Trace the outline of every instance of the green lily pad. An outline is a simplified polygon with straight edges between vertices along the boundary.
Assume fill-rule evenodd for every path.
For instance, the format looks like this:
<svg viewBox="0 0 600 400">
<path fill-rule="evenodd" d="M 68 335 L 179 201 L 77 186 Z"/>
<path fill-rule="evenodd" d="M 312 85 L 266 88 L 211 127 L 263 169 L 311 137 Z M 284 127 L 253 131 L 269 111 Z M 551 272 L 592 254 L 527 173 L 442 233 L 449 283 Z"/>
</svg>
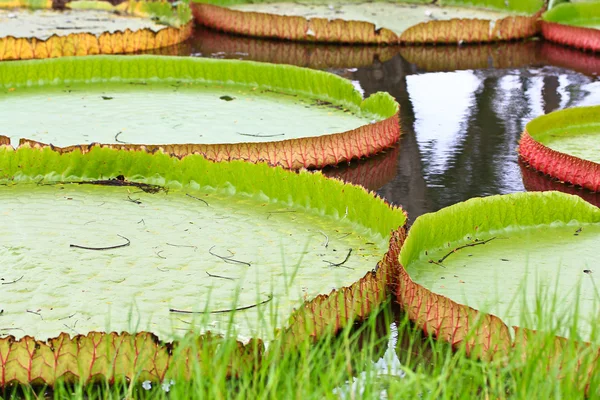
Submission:
<svg viewBox="0 0 600 400">
<path fill-rule="evenodd" d="M 574 26 L 598 29 L 600 28 L 600 3 L 597 1 L 590 1 L 588 2 L 572 2 L 559 4 L 551 9 L 545 12 L 542 17 L 543 21 L 552 22 Z"/>
<path fill-rule="evenodd" d="M 5 296 L 0 337 L 0 384 L 54 384 L 59 381 L 88 383 L 102 378 L 111 383 L 122 379 L 160 382 L 170 375 L 182 380 L 195 378 L 195 366 L 207 367 L 224 340 L 213 332 L 228 328 L 225 335 L 247 340 L 250 334 L 283 341 L 286 348 L 367 317 L 387 300 L 387 288 L 392 270 L 375 264 L 390 232 L 403 236 L 406 214 L 362 189 L 307 172 L 297 173 L 245 162 L 213 163 L 199 157 L 174 158 L 169 156 L 94 147 L 86 154 L 77 151 L 61 154 L 49 148 L 15 150 L 5 145 L 0 147 L 0 216 L 2 220 L 0 254 L 4 269 L 0 281 Z M 228 353 L 228 375 L 237 375 L 252 365 L 265 349 L 260 339 L 252 339 L 245 345 L 239 343 Z M 168 338 L 182 339 L 167 343 Z"/>
<path fill-rule="evenodd" d="M 577 340 L 588 340 L 597 338 L 596 320 L 600 304 L 600 295 L 594 281 L 596 270 L 596 250 L 600 244 L 600 210 L 579 198 L 557 192 L 523 193 L 474 199 L 419 217 L 413 225 L 400 253 L 400 263 L 407 269 L 401 273 L 397 300 L 425 330 L 453 344 L 467 341 L 467 350 L 480 346 L 479 353 L 487 355 L 508 350 L 511 344 L 507 326 L 545 330 Z"/>
<path fill-rule="evenodd" d="M 522 136 L 519 148 L 519 153 L 523 160 L 537 170 L 562 181 L 581 186 L 594 191 L 600 191 L 600 159 L 597 150 L 600 139 L 600 119 L 598 118 L 600 107 L 594 106 L 590 107 L 579 107 L 554 112 L 537 118 L 528 123 Z"/>
<path fill-rule="evenodd" d="M 388 94 L 378 93 L 363 101 L 359 93 L 350 82 L 331 74 L 288 66 L 278 66 L 229 60 L 191 59 L 144 56 L 132 57 L 99 57 L 13 63 L 0 65 L 0 86 L 5 90 L 0 95 L 0 118 L 10 124 L 0 130 L 16 146 L 21 138 L 52 145 L 59 151 L 67 151 L 93 143 L 133 150 L 163 151 L 180 157 L 194 153 L 216 160 L 244 159 L 252 161 L 266 161 L 291 168 L 318 167 L 372 154 L 394 144 L 398 140 L 397 104 Z"/>
<path fill-rule="evenodd" d="M 426 1 L 387 2 L 383 1 L 368 3 L 358 1 L 325 3 L 318 1 L 312 1 L 299 3 L 263 1 L 258 2 L 218 0 L 191 3 L 195 18 L 200 23 L 216 29 L 255 36 L 275 37 L 289 39 L 315 41 L 379 43 L 410 42 L 414 43 L 441 42 L 449 43 L 495 41 L 531 36 L 536 33 L 535 18 L 529 17 L 543 8 L 544 2 L 539 0 L 519 1 L 446 1 L 428 5 Z M 240 20 L 248 25 L 239 25 Z"/>
<path fill-rule="evenodd" d="M 105 32 L 113 33 L 117 31 L 150 29 L 156 32 L 165 27 L 150 20 L 139 17 L 124 16 L 99 10 L 72 10 L 60 11 L 40 9 L 36 10 L 13 9 L 0 10 L 0 37 L 12 36 L 16 38 L 23 38 L 34 37 L 44 40 L 53 35 L 65 35 L 84 32 L 98 36 Z"/>
<path fill-rule="evenodd" d="M 67 10 L 53 9 L 53 1 L 44 1 L 30 0 L 22 1 L 0 0 L 0 60 L 6 60 L 40 58 L 50 58 L 73 55 L 113 54 L 149 50 L 172 45 L 183 41 L 191 35 L 191 13 L 188 5 L 183 3 L 173 6 L 169 2 L 153 1 L 133 1 L 114 6 L 104 1 L 71 1 L 66 3 Z"/>
<path fill-rule="evenodd" d="M 595 51 L 600 51 L 600 2 L 596 1 L 589 2 L 567 3 L 559 4 L 543 14 L 542 19 L 542 33 L 545 39 L 563 44 L 590 50 Z"/>
<path fill-rule="evenodd" d="M 178 338 L 177 331 L 188 331 L 194 315 L 168 311 L 174 309 L 205 314 L 211 331 L 225 333 L 230 325 L 231 312 L 218 312 L 268 301 L 273 303 L 255 307 L 236 314 L 234 321 L 240 337 L 272 338 L 275 328 L 281 328 L 292 313 L 304 301 L 357 281 L 376 265 L 388 246 L 384 237 L 373 234 L 367 229 L 344 220 L 324 218 L 293 206 L 216 193 L 212 190 L 172 190 L 147 193 L 133 186 L 107 187 L 96 185 L 53 185 L 19 184 L 0 189 L 1 225 L 19 230 L 3 229 L 1 235 L 0 259 L 5 267 L 2 278 L 6 285 L 0 297 L 4 311 L 2 328 L 23 330 L 10 333 L 18 337 L 29 334 L 43 341 L 64 332 L 87 333 L 91 331 L 149 331 L 168 341 Z"/>
<path fill-rule="evenodd" d="M 95 147 L 85 156 L 78 151 L 62 154 L 49 149 L 18 148 L 0 147 L 1 240 L 3 324 L 0 348 L 28 346 L 26 335 L 34 336 L 47 352 L 62 352 L 51 344 L 69 337 L 59 333 L 81 334 L 82 353 L 91 341 L 130 340 L 126 333 L 105 335 L 97 331 L 157 333 L 162 341 L 180 338 L 187 333 L 208 331 L 233 334 L 244 340 L 254 336 L 269 340 L 278 337 L 290 343 L 340 328 L 353 320 L 364 318 L 387 299 L 387 270 L 384 266 L 373 272 L 386 248 L 389 232 L 401 230 L 407 218 L 402 210 L 391 207 L 362 188 L 308 172 L 296 173 L 246 162 L 214 163 L 199 157 L 173 158 L 166 155 L 124 151 Z M 7 373 L 6 383 L 14 376 L 21 382 L 30 375 L 15 371 L 28 370 L 29 362 L 11 364 L 2 360 L 0 368 Z M 52 368 L 43 367 L 44 381 L 51 382 L 71 367 L 69 361 L 61 361 Z M 85 370 L 111 377 L 111 363 L 102 366 L 84 365 Z M 166 366 L 170 357 L 160 355 Z M 165 346 L 153 347 L 163 352 Z"/>
</svg>

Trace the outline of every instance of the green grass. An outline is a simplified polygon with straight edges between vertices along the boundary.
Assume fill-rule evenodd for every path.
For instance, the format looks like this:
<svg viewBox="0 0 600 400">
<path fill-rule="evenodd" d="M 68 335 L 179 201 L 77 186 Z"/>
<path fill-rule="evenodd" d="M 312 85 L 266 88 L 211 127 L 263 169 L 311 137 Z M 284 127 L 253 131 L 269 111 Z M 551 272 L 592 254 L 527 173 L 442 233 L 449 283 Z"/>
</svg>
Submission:
<svg viewBox="0 0 600 400">
<path fill-rule="evenodd" d="M 538 333 L 529 339 L 526 345 L 484 362 L 468 358 L 460 345 L 454 349 L 447 343 L 426 335 L 413 324 L 391 299 L 365 321 L 347 327 L 340 332 L 325 335 L 317 341 L 305 340 L 292 348 L 284 342 L 276 340 L 268 344 L 264 352 L 262 346 L 253 341 L 246 349 L 245 363 L 240 364 L 238 336 L 235 330 L 234 317 L 243 311 L 229 313 L 229 328 L 222 338 L 200 347 L 196 340 L 182 340 L 173 350 L 174 360 L 181 359 L 190 348 L 197 356 L 189 373 L 173 368 L 163 382 L 145 382 L 141 379 L 109 385 L 102 381 L 88 385 L 59 383 L 53 388 L 38 386 L 13 386 L 0 391 L 1 398 L 110 399 L 373 399 L 389 398 L 412 399 L 568 399 L 600 396 L 600 359 L 599 355 L 600 329 L 593 329 L 588 340 L 595 344 L 586 349 L 576 347 L 578 318 L 594 318 L 568 306 L 558 296 L 552 296 L 548 286 L 539 285 L 534 307 L 524 307 L 519 325 L 537 329 Z M 207 329 L 210 314 L 202 314 L 192 321 L 191 328 L 198 331 Z M 556 333 L 566 331 L 576 340 L 567 341 L 560 352 L 556 352 Z M 524 300 L 526 284 L 511 300 L 514 304 Z M 288 284 L 292 287 L 294 271 L 300 265 L 298 261 L 292 270 Z M 274 307 L 260 318 L 274 318 Z M 596 292 L 596 304 L 600 306 L 600 292 Z M 135 321 L 134 312 L 130 318 Z"/>
<path fill-rule="evenodd" d="M 280 344 L 274 343 L 243 372 L 236 377 L 227 377 L 228 367 L 237 345 L 232 335 L 215 348 L 202 350 L 201 357 L 209 361 L 194 366 L 192 381 L 178 378 L 176 370 L 167 380 L 175 382 L 166 392 L 160 384 L 153 383 L 148 391 L 140 381 L 109 386 L 105 383 L 84 386 L 59 384 L 53 390 L 42 387 L 13 387 L 4 390 L 3 397 L 74 399 L 121 399 L 125 398 L 146 399 L 223 399 L 227 398 L 252 399 L 380 399 L 383 391 L 390 398 L 424 399 L 521 398 L 583 398 L 587 390 L 581 382 L 585 368 L 598 363 L 594 358 L 597 353 L 590 351 L 584 359 L 578 371 L 575 347 L 569 345 L 560 357 L 550 362 L 555 340 L 551 328 L 548 334 L 540 334 L 527 347 L 528 358 L 524 361 L 522 352 L 514 351 L 508 357 L 489 362 L 481 362 L 467 358 L 462 350 L 452 351 L 449 345 L 425 336 L 414 328 L 405 316 L 388 303 L 364 323 L 352 325 L 337 335 L 329 335 L 315 343 L 304 342 L 294 351 L 284 351 Z M 375 362 L 383 357 L 389 360 L 395 353 L 402 365 L 394 371 L 376 366 Z M 548 302 L 533 312 L 540 322 L 546 320 L 541 313 L 551 312 L 555 304 Z M 590 398 L 600 386 L 600 376 L 594 376 L 590 384 Z"/>
</svg>

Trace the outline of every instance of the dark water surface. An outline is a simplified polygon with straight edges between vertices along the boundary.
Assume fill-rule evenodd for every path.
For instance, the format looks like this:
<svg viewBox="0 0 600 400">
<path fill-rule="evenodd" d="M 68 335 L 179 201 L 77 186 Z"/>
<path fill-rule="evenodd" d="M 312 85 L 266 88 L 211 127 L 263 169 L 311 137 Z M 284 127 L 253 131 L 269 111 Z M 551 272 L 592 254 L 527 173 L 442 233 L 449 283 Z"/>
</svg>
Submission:
<svg viewBox="0 0 600 400">
<path fill-rule="evenodd" d="M 598 202 L 600 196 L 551 181 L 519 164 L 517 152 L 518 140 L 527 122 L 542 114 L 568 107 L 600 104 L 600 56 L 571 49 L 539 40 L 513 43 L 473 46 L 384 47 L 319 45 L 245 38 L 199 29 L 192 39 L 181 45 L 165 49 L 160 53 L 219 58 L 231 58 L 290 64 L 328 70 L 349 79 L 367 96 L 378 91 L 388 91 L 401 105 L 401 125 L 403 134 L 397 147 L 375 158 L 329 169 L 325 173 L 363 184 L 392 203 L 404 206 L 412 222 L 417 216 L 475 197 L 523 191 L 557 189 L 579 194 L 590 202 Z"/>
</svg>

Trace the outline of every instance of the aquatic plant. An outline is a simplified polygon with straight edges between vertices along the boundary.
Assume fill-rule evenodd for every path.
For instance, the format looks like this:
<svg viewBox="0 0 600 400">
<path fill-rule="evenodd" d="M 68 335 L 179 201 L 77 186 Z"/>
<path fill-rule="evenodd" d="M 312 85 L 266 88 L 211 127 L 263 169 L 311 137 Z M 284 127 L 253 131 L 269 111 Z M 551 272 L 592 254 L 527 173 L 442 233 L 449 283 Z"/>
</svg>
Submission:
<svg viewBox="0 0 600 400">
<path fill-rule="evenodd" d="M 597 143 L 600 138 L 599 119 L 600 107 L 595 106 L 589 107 L 577 107 L 558 111 L 536 118 L 527 124 L 519 144 L 519 154 L 523 160 L 533 168 L 558 180 L 579 186 L 595 192 L 600 191 L 600 161 L 597 150 Z"/>
<path fill-rule="evenodd" d="M 249 2 L 245 0 L 204 0 L 191 3 L 194 16 L 198 23 L 214 29 L 243 35 L 305 41 L 352 43 L 458 43 L 485 42 L 523 38 L 535 35 L 538 31 L 537 19 L 544 6 L 544 0 L 512 0 L 508 1 L 494 0 L 446 0 L 431 4 L 426 0 L 362 3 L 358 1 L 343 3 L 314 1 L 307 4 L 285 4 L 269 1 Z"/>
<path fill-rule="evenodd" d="M 575 351 L 580 361 L 590 357 L 593 362 L 578 372 L 575 379 L 582 384 L 588 383 L 596 373 L 595 365 L 600 353 L 596 320 L 600 305 L 600 300 L 593 278 L 596 252 L 600 238 L 600 210 L 579 198 L 557 192 L 521 193 L 472 199 L 417 218 L 404 242 L 392 239 L 386 262 L 396 266 L 388 267 L 399 272 L 395 288 L 397 302 L 412 321 L 426 333 L 459 349 L 463 349 L 467 356 L 489 360 L 502 360 L 513 352 L 533 360 L 538 356 L 526 344 L 535 340 L 537 330 L 542 329 L 556 335 L 554 343 L 547 343 L 552 358 L 559 357 L 563 351 Z M 509 326 L 514 326 L 514 334 L 510 333 Z M 539 319 L 542 314 L 547 320 Z"/>
<path fill-rule="evenodd" d="M 51 0 L 0 0 L 0 18 L 4 19 L 0 27 L 0 61 L 5 60 L 34 59 L 103 54 L 129 53 L 169 46 L 186 40 L 192 33 L 191 13 L 188 5 L 184 1 L 172 6 L 169 2 L 155 0 L 127 1 L 115 6 L 105 1 L 69 1 L 61 5 L 67 9 L 57 10 Z"/>
<path fill-rule="evenodd" d="M 541 28 L 544 38 L 551 41 L 588 50 L 596 51 L 600 51 L 600 29 L 598 29 L 600 22 L 600 2 L 596 1 L 589 2 L 565 3 L 559 4 L 549 10 L 542 15 L 542 23 Z"/>
<path fill-rule="evenodd" d="M 189 379 L 192 364 L 205 362 L 222 341 L 218 334 L 233 334 L 245 343 L 237 345 L 228 373 L 235 375 L 264 351 L 261 340 L 277 341 L 288 350 L 309 339 L 314 340 L 367 317 L 388 299 L 388 286 L 392 271 L 377 262 L 384 253 L 391 230 L 403 237 L 406 214 L 363 189 L 307 172 L 295 173 L 279 168 L 242 162 L 213 163 L 195 155 L 180 160 L 167 155 L 94 147 L 85 154 L 78 150 L 62 154 L 49 148 L 30 148 L 27 144 L 17 150 L 5 145 L 0 150 L 0 200 L 2 204 L 0 257 L 4 265 L 2 301 L 3 306 L 0 345 L 0 384 L 19 383 L 54 384 L 57 380 L 89 382 L 106 379 L 111 382 L 127 379 L 162 381 L 171 369 Z M 20 225 L 17 235 L 10 227 Z"/>
<path fill-rule="evenodd" d="M 216 161 L 240 159 L 255 162 L 266 162 L 292 169 L 321 167 L 372 155 L 394 145 L 399 137 L 398 105 L 388 93 L 375 93 L 365 100 L 349 81 L 329 73 L 290 66 L 236 61 L 173 57 L 137 56 L 95 56 L 0 63 L 0 119 L 10 121 L 12 143 L 28 144 L 33 147 L 51 145 L 54 150 L 63 153 L 78 150 L 86 153 L 91 143 L 101 143 L 103 147 L 166 153 L 178 157 L 196 153 Z M 78 112 L 63 113 L 67 108 Z"/>
</svg>

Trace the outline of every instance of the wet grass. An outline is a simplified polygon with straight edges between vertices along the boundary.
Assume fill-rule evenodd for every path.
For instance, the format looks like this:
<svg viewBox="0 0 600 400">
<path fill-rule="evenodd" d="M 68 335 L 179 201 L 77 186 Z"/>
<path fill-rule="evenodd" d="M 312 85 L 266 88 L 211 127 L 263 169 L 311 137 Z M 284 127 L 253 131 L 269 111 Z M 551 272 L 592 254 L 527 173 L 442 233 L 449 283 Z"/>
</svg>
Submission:
<svg viewBox="0 0 600 400">
<path fill-rule="evenodd" d="M 401 313 L 389 303 L 365 322 L 347 328 L 336 335 L 329 335 L 315 343 L 305 341 L 292 351 L 275 342 L 270 344 L 267 351 L 248 364 L 246 369 L 235 377 L 229 376 L 231 360 L 238 347 L 234 337 L 226 338 L 218 347 L 200 353 L 205 362 L 194 364 L 191 380 L 181 379 L 175 370 L 162 384 L 138 381 L 118 383 L 112 386 L 102 383 L 91 385 L 72 385 L 58 384 L 55 388 L 35 387 L 12 387 L 4 390 L 3 397 L 78 399 L 223 399 L 228 398 L 251 399 L 380 399 L 384 398 L 431 399 L 579 398 L 600 396 L 600 377 L 598 373 L 588 373 L 592 368 L 598 370 L 597 347 L 581 351 L 572 341 L 558 354 L 556 350 L 553 327 L 549 327 L 548 333 L 539 333 L 521 349 L 513 349 L 507 356 L 484 362 L 471 359 L 465 356 L 464 348 L 453 351 L 449 345 L 425 336 Z M 532 315 L 540 321 L 545 321 L 543 313 L 554 310 L 541 307 Z M 559 318 L 562 324 L 567 320 Z"/>
</svg>

